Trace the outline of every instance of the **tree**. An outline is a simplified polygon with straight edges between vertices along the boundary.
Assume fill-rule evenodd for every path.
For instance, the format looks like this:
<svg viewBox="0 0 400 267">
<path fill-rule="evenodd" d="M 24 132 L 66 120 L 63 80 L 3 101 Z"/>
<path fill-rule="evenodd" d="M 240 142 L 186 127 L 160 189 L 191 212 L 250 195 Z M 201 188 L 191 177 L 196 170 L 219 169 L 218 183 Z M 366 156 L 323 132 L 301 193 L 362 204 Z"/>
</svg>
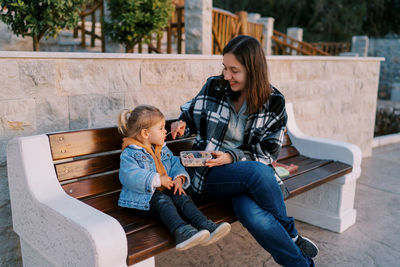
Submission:
<svg viewBox="0 0 400 267">
<path fill-rule="evenodd" d="M 106 34 L 114 41 L 124 44 L 127 52 L 133 52 L 133 47 L 138 43 L 152 34 L 160 32 L 164 28 L 166 27 L 174 9 L 174 7 L 171 0 L 110 0 L 108 4 L 109 16 L 108 21 L 105 22 L 105 26 Z"/>
<path fill-rule="evenodd" d="M 56 36 L 59 31 L 64 28 L 73 28 L 78 22 L 81 9 L 86 0 L 0 0 L 0 17 L 3 22 L 6 23 L 17 36 L 21 35 L 24 37 L 27 35 L 32 37 L 33 41 L 33 51 L 39 51 L 39 43 L 42 37 Z"/>
<path fill-rule="evenodd" d="M 288 0 L 284 1 L 278 0 L 213 0 L 214 6 L 234 12 L 241 10 L 260 13 L 264 17 L 271 17 L 275 18 L 274 28 L 284 33 L 288 27 L 300 27 L 304 29 L 304 39 L 310 42 L 327 41 L 343 41 L 350 42 L 353 35 L 385 36 L 387 34 L 400 34 L 400 0 L 355 0 L 351 1 L 343 0 Z"/>
</svg>

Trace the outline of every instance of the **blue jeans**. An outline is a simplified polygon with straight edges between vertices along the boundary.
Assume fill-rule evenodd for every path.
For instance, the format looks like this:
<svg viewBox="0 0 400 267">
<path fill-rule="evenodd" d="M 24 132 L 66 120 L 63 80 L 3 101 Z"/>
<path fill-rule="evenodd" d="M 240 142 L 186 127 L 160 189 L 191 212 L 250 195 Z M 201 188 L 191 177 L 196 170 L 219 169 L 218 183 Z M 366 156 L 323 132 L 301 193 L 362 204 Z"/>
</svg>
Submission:
<svg viewBox="0 0 400 267">
<path fill-rule="evenodd" d="M 156 189 L 150 201 L 150 212 L 158 215 L 163 223 L 169 230 L 173 234 L 176 229 L 189 223 L 193 226 L 198 229 L 207 222 L 207 218 L 197 207 L 193 202 L 191 198 L 187 195 L 173 194 L 173 190 L 164 190 L 161 192 Z M 184 219 L 180 216 L 182 215 Z"/>
<path fill-rule="evenodd" d="M 293 218 L 286 215 L 286 208 L 282 193 L 276 180 L 272 169 L 265 164 L 253 161 L 244 161 L 230 164 L 214 167 L 209 170 L 205 187 L 205 191 L 206 195 L 216 198 L 224 198 L 231 197 L 234 211 L 238 219 L 247 229 L 263 248 L 269 252 L 277 263 L 286 266 L 314 266 L 312 259 L 304 255 L 296 244 L 292 240 L 298 233 L 295 227 Z"/>
</svg>

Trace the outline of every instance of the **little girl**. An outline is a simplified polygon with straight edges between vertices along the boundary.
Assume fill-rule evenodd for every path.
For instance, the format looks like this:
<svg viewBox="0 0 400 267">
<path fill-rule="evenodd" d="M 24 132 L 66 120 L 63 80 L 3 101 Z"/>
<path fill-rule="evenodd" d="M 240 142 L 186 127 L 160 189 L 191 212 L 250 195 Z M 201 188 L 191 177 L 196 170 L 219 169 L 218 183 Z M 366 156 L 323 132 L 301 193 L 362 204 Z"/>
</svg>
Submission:
<svg viewBox="0 0 400 267">
<path fill-rule="evenodd" d="M 141 105 L 132 110 L 122 110 L 119 115 L 118 126 L 120 133 L 124 136 L 120 161 L 119 177 L 122 187 L 118 203 L 119 206 L 147 211 L 158 214 L 164 224 L 175 237 L 177 250 L 183 250 L 188 249 L 199 244 L 206 245 L 213 243 L 228 234 L 231 228 L 230 224 L 226 223 L 217 224 L 207 218 L 200 212 L 191 199 L 184 191 L 190 184 L 189 175 L 181 164 L 179 157 L 174 156 L 165 144 L 166 133 L 164 115 L 156 108 L 149 105 Z M 190 224 L 181 218 L 180 212 Z"/>
</svg>

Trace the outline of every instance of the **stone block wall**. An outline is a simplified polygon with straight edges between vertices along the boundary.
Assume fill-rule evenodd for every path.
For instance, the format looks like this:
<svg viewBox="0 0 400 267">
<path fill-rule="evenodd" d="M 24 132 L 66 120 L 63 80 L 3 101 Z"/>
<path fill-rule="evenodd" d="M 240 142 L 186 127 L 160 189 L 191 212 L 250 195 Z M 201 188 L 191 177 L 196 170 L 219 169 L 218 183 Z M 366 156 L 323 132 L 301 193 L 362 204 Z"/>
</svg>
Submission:
<svg viewBox="0 0 400 267">
<path fill-rule="evenodd" d="M 6 144 L 13 137 L 68 130 L 93 128 L 116 125 L 116 117 L 121 108 L 130 108 L 145 103 L 158 106 L 168 119 L 179 116 L 179 106 L 196 95 L 208 76 L 221 74 L 222 68 L 222 56 L 125 54 L 0 52 L 0 219 L 0 240 L 8 240 L 0 243 L 0 266 L 20 266 L 18 237 L 12 232 L 12 227 L 6 168 Z M 365 157 L 370 155 L 373 136 L 380 63 L 381 58 L 339 57 L 291 57 L 273 56 L 268 58 L 271 81 L 286 97 L 286 101 L 293 102 L 297 122 L 301 130 L 310 135 L 330 138 L 354 143 L 360 147 Z"/>
</svg>

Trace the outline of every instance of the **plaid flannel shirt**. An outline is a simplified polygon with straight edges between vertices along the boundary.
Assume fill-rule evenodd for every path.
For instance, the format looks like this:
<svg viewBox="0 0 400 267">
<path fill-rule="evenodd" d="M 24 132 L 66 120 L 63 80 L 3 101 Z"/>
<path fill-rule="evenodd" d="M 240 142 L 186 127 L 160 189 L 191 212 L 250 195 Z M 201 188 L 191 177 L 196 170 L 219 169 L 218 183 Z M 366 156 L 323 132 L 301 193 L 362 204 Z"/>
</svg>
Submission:
<svg viewBox="0 0 400 267">
<path fill-rule="evenodd" d="M 196 138 L 193 145 L 193 150 L 200 150 L 215 151 L 220 150 L 228 125 L 231 113 L 228 99 L 232 92 L 228 83 L 224 83 L 222 76 L 214 76 L 209 78 L 198 94 L 191 100 L 181 106 L 181 114 L 180 119 L 185 121 L 187 125 L 185 132 L 185 136 L 192 134 L 196 134 Z M 244 134 L 243 144 L 236 148 L 226 151 L 232 155 L 234 162 L 250 160 L 261 162 L 268 165 L 277 159 L 284 137 L 284 131 L 287 121 L 287 116 L 285 108 L 285 101 L 284 97 L 276 88 L 272 87 L 272 94 L 268 101 L 255 113 L 249 115 L 246 124 Z M 192 178 L 192 187 L 195 192 L 203 193 L 208 167 L 189 168 Z M 282 189 L 283 184 L 278 175 L 276 175 L 277 180 Z"/>
</svg>

